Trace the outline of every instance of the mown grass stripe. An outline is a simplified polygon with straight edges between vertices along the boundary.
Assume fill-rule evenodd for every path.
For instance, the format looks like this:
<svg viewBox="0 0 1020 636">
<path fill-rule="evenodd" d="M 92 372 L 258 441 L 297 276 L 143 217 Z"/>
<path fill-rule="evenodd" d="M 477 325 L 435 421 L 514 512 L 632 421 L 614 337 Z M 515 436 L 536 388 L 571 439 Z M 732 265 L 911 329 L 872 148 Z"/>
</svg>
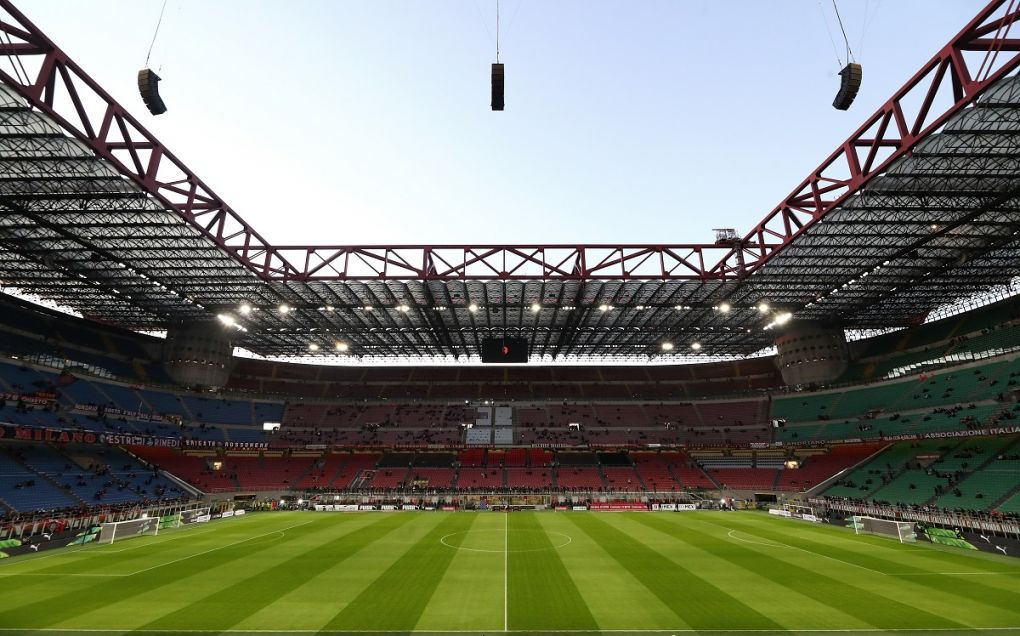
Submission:
<svg viewBox="0 0 1020 636">
<path fill-rule="evenodd" d="M 571 512 L 536 515 L 552 541 L 562 544 L 555 551 L 566 568 L 598 625 L 604 630 L 628 629 L 637 626 L 685 629 L 690 628 L 669 608 L 648 592 L 647 588 L 615 559 L 584 533 L 578 532 L 567 516 L 584 513 Z"/>
<path fill-rule="evenodd" d="M 234 630 L 284 630 L 304 628 L 320 628 L 335 618 L 336 614 L 353 601 L 358 595 L 449 515 L 401 512 L 396 514 L 414 517 L 414 520 L 395 529 L 385 538 L 352 555 L 343 562 L 307 580 L 300 586 L 286 593 L 233 626 Z M 341 514 L 345 517 L 380 517 L 380 513 Z"/>
<path fill-rule="evenodd" d="M 642 515 L 634 519 L 641 524 L 667 534 L 735 566 L 750 569 L 779 587 L 789 589 L 831 608 L 837 612 L 847 614 L 864 623 L 882 629 L 900 629 L 921 627 L 946 628 L 960 628 L 962 624 L 846 582 L 837 577 L 822 574 L 825 570 L 814 570 L 815 562 L 800 566 L 698 530 L 688 523 L 681 526 L 660 517 Z M 861 581 L 865 578 L 863 574 L 849 580 Z"/>
<path fill-rule="evenodd" d="M 795 537 L 796 547 L 818 554 L 829 556 L 848 563 L 855 563 L 884 574 L 893 573 L 924 573 L 932 571 L 900 561 L 892 561 L 870 553 L 847 549 L 833 543 L 819 541 L 800 535 Z M 1000 608 L 1008 608 L 1020 617 L 1020 590 L 1008 590 L 987 585 L 971 578 L 954 586 L 951 592 L 956 596 L 968 599 L 975 602 Z M 778 531 L 773 524 L 752 523 L 748 524 L 737 519 L 728 518 L 724 521 L 711 521 L 714 525 L 724 528 L 734 527 L 751 534 L 781 543 L 789 544 L 791 537 Z M 918 576 L 897 579 L 901 587 L 908 588 L 912 585 L 920 586 L 931 590 L 946 590 L 945 578 Z M 902 550 L 912 550 L 916 548 L 903 547 Z M 841 543 L 845 541 L 844 537 L 838 537 Z"/>
<path fill-rule="evenodd" d="M 144 625 L 139 629 L 226 629 L 322 572 L 338 565 L 352 555 L 384 537 L 413 518 L 408 515 L 393 514 L 374 518 L 370 524 L 338 537 L 333 537 L 326 543 L 317 542 L 309 546 L 307 550 L 295 556 L 253 576 L 242 578 L 232 585 Z"/>
<path fill-rule="evenodd" d="M 849 529 L 836 526 L 794 523 L 787 531 L 797 536 L 811 537 L 821 540 L 838 538 L 841 543 L 851 549 L 859 548 L 862 553 L 880 556 L 894 560 L 901 558 L 911 562 L 926 561 L 944 571 L 946 565 L 952 565 L 952 570 L 963 569 L 977 572 L 1000 573 L 1006 572 L 1020 573 L 1020 563 L 1015 558 L 1006 562 L 986 553 L 972 554 L 953 548 L 942 550 L 929 549 L 931 545 L 905 546 L 890 538 L 871 535 L 856 535 Z M 760 513 L 745 516 L 744 520 L 757 523 L 768 523 L 774 527 L 780 527 L 789 520 L 775 519 Z"/>
<path fill-rule="evenodd" d="M 597 630 L 599 626 L 591 613 L 572 578 L 554 548 L 551 540 L 533 513 L 512 513 L 508 518 L 508 546 L 507 574 L 508 596 L 508 629 L 513 630 L 555 631 L 572 629 L 585 630 Z"/>
<path fill-rule="evenodd" d="M 477 630 L 481 632 L 501 631 L 503 627 L 504 575 L 504 526 L 506 515 L 488 512 L 475 513 L 476 519 L 469 530 L 453 544 L 451 536 L 447 542 L 460 548 L 449 547 L 455 553 L 446 573 L 438 583 L 430 601 L 415 627 L 415 631 Z"/>
<path fill-rule="evenodd" d="M 94 560 L 85 560 L 74 552 L 66 555 L 57 550 L 30 556 L 29 560 L 10 564 L 17 566 L 13 571 L 5 565 L 1 567 L 0 585 L 11 586 L 12 592 L 5 594 L 0 608 L 6 610 L 41 602 L 46 599 L 58 599 L 67 594 L 74 594 L 83 587 L 105 585 L 126 573 L 203 551 L 251 536 L 263 534 L 277 528 L 299 522 L 294 516 L 252 515 L 235 520 L 206 524 L 197 535 L 189 534 L 193 529 L 181 530 L 177 540 L 164 548 L 160 542 L 153 542 L 161 537 L 140 537 L 116 542 L 112 545 L 89 545 L 85 550 L 103 556 Z M 53 563 L 68 560 L 82 563 L 68 573 L 53 571 Z M 122 573 L 118 576 L 91 577 L 99 566 L 106 566 L 101 573 L 110 574 Z M 140 561 L 134 557 L 140 554 L 147 555 Z M 21 571 L 25 576 L 13 573 Z"/>
<path fill-rule="evenodd" d="M 723 625 L 730 629 L 784 629 L 781 625 L 679 564 L 641 543 L 599 517 L 594 513 L 568 517 L 571 521 L 610 554 L 654 595 L 683 621 L 695 629 L 716 629 Z"/>
<path fill-rule="evenodd" d="M 321 629 L 325 630 L 357 630 L 372 631 L 413 630 L 456 552 L 439 541 L 448 534 L 467 531 L 476 518 L 474 514 L 449 512 L 447 517 L 421 539 L 368 586 L 352 601 Z M 447 542 L 454 545 L 463 534 L 452 538 Z"/>
<path fill-rule="evenodd" d="M 316 527 L 312 524 L 305 524 L 285 531 L 266 529 L 266 533 L 259 534 L 212 551 L 197 550 L 190 555 L 152 568 L 137 575 L 105 579 L 102 584 L 68 591 L 54 597 L 46 598 L 24 605 L 0 611 L 0 625 L 24 627 L 48 627 L 76 617 L 107 605 L 112 601 L 122 601 L 168 586 L 180 585 L 182 580 L 192 576 L 203 576 L 203 570 L 221 567 L 231 562 L 256 557 L 258 553 L 278 547 L 281 542 L 300 541 Z M 201 556 L 200 567 L 195 560 Z M 277 536 L 277 532 L 284 532 L 282 537 Z"/>
<path fill-rule="evenodd" d="M 228 542 L 243 539 L 252 535 L 274 530 L 284 524 L 268 515 L 252 515 L 235 521 L 219 522 L 209 526 L 214 532 L 202 532 L 195 536 L 173 541 L 169 546 L 163 546 L 159 536 L 124 539 L 111 545 L 90 544 L 81 548 L 71 548 L 72 552 L 54 551 L 27 556 L 24 561 L 20 556 L 15 562 L 0 564 L 0 583 L 8 582 L 19 574 L 32 574 L 37 576 L 18 578 L 19 590 L 35 587 L 45 590 L 61 579 L 57 574 L 112 573 L 129 572 L 143 568 L 156 562 L 163 562 Z M 254 519 L 261 523 L 242 523 Z"/>
</svg>

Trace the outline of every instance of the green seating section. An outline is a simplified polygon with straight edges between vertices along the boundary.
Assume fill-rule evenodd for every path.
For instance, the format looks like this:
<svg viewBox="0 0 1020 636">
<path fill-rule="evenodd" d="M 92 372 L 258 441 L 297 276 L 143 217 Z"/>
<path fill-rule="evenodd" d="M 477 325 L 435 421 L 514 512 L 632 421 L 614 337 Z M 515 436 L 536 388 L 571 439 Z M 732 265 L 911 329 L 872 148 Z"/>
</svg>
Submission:
<svg viewBox="0 0 1020 636">
<path fill-rule="evenodd" d="M 922 469 L 909 469 L 901 472 L 886 485 L 871 493 L 870 500 L 894 503 L 923 504 L 936 497 L 936 485 L 945 487 L 948 483 L 948 479 L 931 474 Z"/>
<path fill-rule="evenodd" d="M 950 470 L 955 467 L 960 470 L 965 470 L 963 463 L 973 472 L 958 483 L 953 490 L 939 497 L 935 502 L 939 507 L 951 509 L 988 510 L 1020 484 L 1020 457 L 1013 459 L 1020 451 L 1016 438 L 990 438 L 969 446 L 977 446 L 980 451 L 980 455 L 967 449 L 958 450 L 954 454 L 973 454 L 969 461 L 964 458 L 950 458 L 945 462 L 940 462 L 940 467 L 948 466 Z M 998 459 L 1002 455 L 1009 459 Z"/>
<path fill-rule="evenodd" d="M 839 392 L 829 392 L 817 394 L 801 394 L 790 397 L 774 398 L 772 405 L 772 417 L 787 420 L 787 422 L 798 422 L 817 421 L 822 416 L 828 415 L 832 406 L 843 394 Z"/>
<path fill-rule="evenodd" d="M 891 369 L 966 351 L 977 352 L 1020 345 L 1020 328 L 1005 324 L 1016 319 L 1020 310 L 1020 298 L 1011 298 L 977 310 L 924 325 L 914 329 L 899 331 L 869 339 L 858 346 L 855 356 L 863 361 L 851 365 L 841 380 L 847 382 L 880 378 Z M 878 360 L 873 359 L 886 356 L 890 359 Z"/>
<path fill-rule="evenodd" d="M 1010 437 L 1001 437 L 997 438 L 983 438 L 979 440 L 971 440 L 961 445 L 932 464 L 932 468 L 944 472 L 975 471 L 997 456 L 1007 447 L 1013 444 L 1014 439 Z"/>
<path fill-rule="evenodd" d="M 1020 512 L 1020 491 L 1013 493 L 1020 485 L 1020 436 L 1007 436 L 958 439 L 925 440 L 918 442 L 901 442 L 891 445 L 866 465 L 860 467 L 823 492 L 823 496 L 844 497 L 887 503 L 925 504 L 932 503 L 940 508 L 954 510 L 986 511 L 995 508 L 1003 512 Z M 922 467 L 923 456 L 942 455 L 939 459 Z M 938 486 L 942 486 L 942 494 L 936 495 Z"/>
<path fill-rule="evenodd" d="M 914 461 L 918 455 L 932 453 L 954 443 L 941 440 L 926 440 L 922 441 L 904 442 L 890 445 L 872 460 L 852 472 L 822 493 L 826 496 L 866 499 L 883 486 L 883 475 L 888 476 L 895 475 L 910 461 Z"/>
<path fill-rule="evenodd" d="M 1006 495 L 1020 483 L 1020 473 L 988 470 L 976 473 L 959 483 L 954 490 L 959 490 L 959 497 L 953 492 L 948 492 L 937 498 L 936 505 L 944 509 L 990 510 L 997 501 Z"/>
<path fill-rule="evenodd" d="M 998 511 L 1006 513 L 1015 513 L 1020 514 L 1020 490 L 998 506 Z"/>
<path fill-rule="evenodd" d="M 1019 407 L 1009 407 L 998 403 L 977 405 L 973 408 L 965 408 L 955 413 L 907 413 L 895 418 L 891 416 L 867 420 L 849 420 L 795 424 L 788 423 L 785 427 L 776 430 L 776 440 L 786 442 L 824 441 L 859 438 L 870 439 L 900 435 L 963 430 L 967 428 L 967 421 L 975 421 L 980 425 L 987 425 L 993 417 L 1004 411 Z"/>
<path fill-rule="evenodd" d="M 1004 325 L 981 334 L 970 336 L 963 340 L 950 346 L 946 353 L 957 354 L 966 352 L 977 353 L 1001 349 L 1006 350 L 1013 349 L 1020 346 L 1020 324 Z"/>
</svg>

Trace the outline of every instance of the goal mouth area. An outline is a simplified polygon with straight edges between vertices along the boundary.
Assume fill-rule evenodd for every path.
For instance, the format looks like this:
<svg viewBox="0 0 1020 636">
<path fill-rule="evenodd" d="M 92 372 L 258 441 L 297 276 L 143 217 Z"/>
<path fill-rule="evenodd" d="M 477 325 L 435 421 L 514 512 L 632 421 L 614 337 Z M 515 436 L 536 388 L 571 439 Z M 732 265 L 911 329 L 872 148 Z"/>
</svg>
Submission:
<svg viewBox="0 0 1020 636">
<path fill-rule="evenodd" d="M 101 524 L 100 531 L 97 543 L 102 544 L 111 544 L 116 540 L 139 536 L 150 535 L 154 536 L 158 534 L 160 523 L 160 518 L 147 516 L 131 520 L 116 522 L 109 522 Z"/>
<path fill-rule="evenodd" d="M 865 516 L 856 516 L 851 516 L 851 524 L 856 534 L 868 534 L 896 539 L 901 543 L 916 543 L 917 539 L 916 526 L 914 522 L 908 522 Z"/>
</svg>

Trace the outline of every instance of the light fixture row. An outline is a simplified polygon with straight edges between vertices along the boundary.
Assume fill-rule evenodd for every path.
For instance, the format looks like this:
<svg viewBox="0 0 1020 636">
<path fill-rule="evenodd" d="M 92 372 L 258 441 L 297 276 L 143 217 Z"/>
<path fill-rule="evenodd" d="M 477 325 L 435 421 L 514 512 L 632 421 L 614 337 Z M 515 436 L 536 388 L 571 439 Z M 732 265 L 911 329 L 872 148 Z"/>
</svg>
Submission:
<svg viewBox="0 0 1020 636">
<path fill-rule="evenodd" d="M 561 306 L 556 305 L 544 306 L 536 302 L 530 305 L 530 310 L 534 313 L 538 313 L 544 308 L 554 309 L 573 310 L 578 307 L 565 305 Z M 247 316 L 254 312 L 259 312 L 259 308 L 248 303 L 243 303 L 238 307 L 238 311 L 242 316 Z M 714 311 L 725 314 L 731 312 L 733 307 L 729 302 L 723 301 L 712 307 Z M 291 313 L 294 309 L 290 304 L 282 303 L 276 307 L 279 314 L 284 315 Z M 766 314 L 771 311 L 770 305 L 764 301 L 760 301 L 756 306 L 760 313 Z M 608 312 L 618 308 L 611 304 L 603 303 L 598 306 L 599 311 Z M 393 307 L 404 314 L 410 310 L 410 306 L 403 303 Z M 475 303 L 470 303 L 466 308 L 473 314 L 483 307 Z M 318 310 L 333 313 L 336 309 L 332 304 L 317 308 Z M 695 308 L 688 305 L 677 305 L 673 308 L 679 311 L 687 311 Z M 632 308 L 638 311 L 652 309 L 656 307 L 647 305 L 637 305 Z M 375 307 L 371 305 L 365 305 L 359 308 L 367 312 L 374 311 Z M 433 309 L 442 310 L 451 308 L 446 306 L 437 306 Z"/>
</svg>

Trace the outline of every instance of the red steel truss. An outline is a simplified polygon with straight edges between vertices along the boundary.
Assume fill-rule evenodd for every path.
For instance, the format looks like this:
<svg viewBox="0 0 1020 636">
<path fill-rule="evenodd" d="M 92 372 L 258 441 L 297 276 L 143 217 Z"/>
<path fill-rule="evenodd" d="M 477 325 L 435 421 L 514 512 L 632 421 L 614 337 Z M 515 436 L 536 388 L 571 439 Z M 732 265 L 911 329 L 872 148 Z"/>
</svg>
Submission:
<svg viewBox="0 0 1020 636">
<path fill-rule="evenodd" d="M 929 61 L 777 206 L 720 261 L 709 270 L 709 274 L 723 275 L 728 272 L 749 273 L 758 268 L 827 214 L 857 193 L 875 177 L 882 174 L 897 160 L 909 154 L 916 144 L 939 129 L 954 115 L 972 103 L 997 81 L 1020 66 L 1020 38 L 1009 38 L 1010 30 L 1020 15 L 1020 2 L 1016 0 L 993 0 L 954 38 Z M 935 107 L 938 97 L 948 92 L 947 99 L 942 108 Z"/>
<path fill-rule="evenodd" d="M 197 176 L 7 0 L 0 0 L 0 6 L 9 16 L 0 18 L 0 29 L 7 40 L 0 49 L 22 73 L 0 69 L 0 80 L 15 89 L 28 103 L 85 144 L 162 205 L 174 212 L 265 281 L 419 280 L 423 281 L 596 280 L 726 281 L 746 278 L 819 220 L 846 201 L 961 110 L 974 103 L 994 83 L 1020 66 L 1020 38 L 1009 38 L 1011 28 L 1020 16 L 1020 0 L 992 0 L 970 23 L 814 171 L 753 230 L 740 240 L 722 244 L 632 245 L 407 246 L 271 246 Z"/>
</svg>

